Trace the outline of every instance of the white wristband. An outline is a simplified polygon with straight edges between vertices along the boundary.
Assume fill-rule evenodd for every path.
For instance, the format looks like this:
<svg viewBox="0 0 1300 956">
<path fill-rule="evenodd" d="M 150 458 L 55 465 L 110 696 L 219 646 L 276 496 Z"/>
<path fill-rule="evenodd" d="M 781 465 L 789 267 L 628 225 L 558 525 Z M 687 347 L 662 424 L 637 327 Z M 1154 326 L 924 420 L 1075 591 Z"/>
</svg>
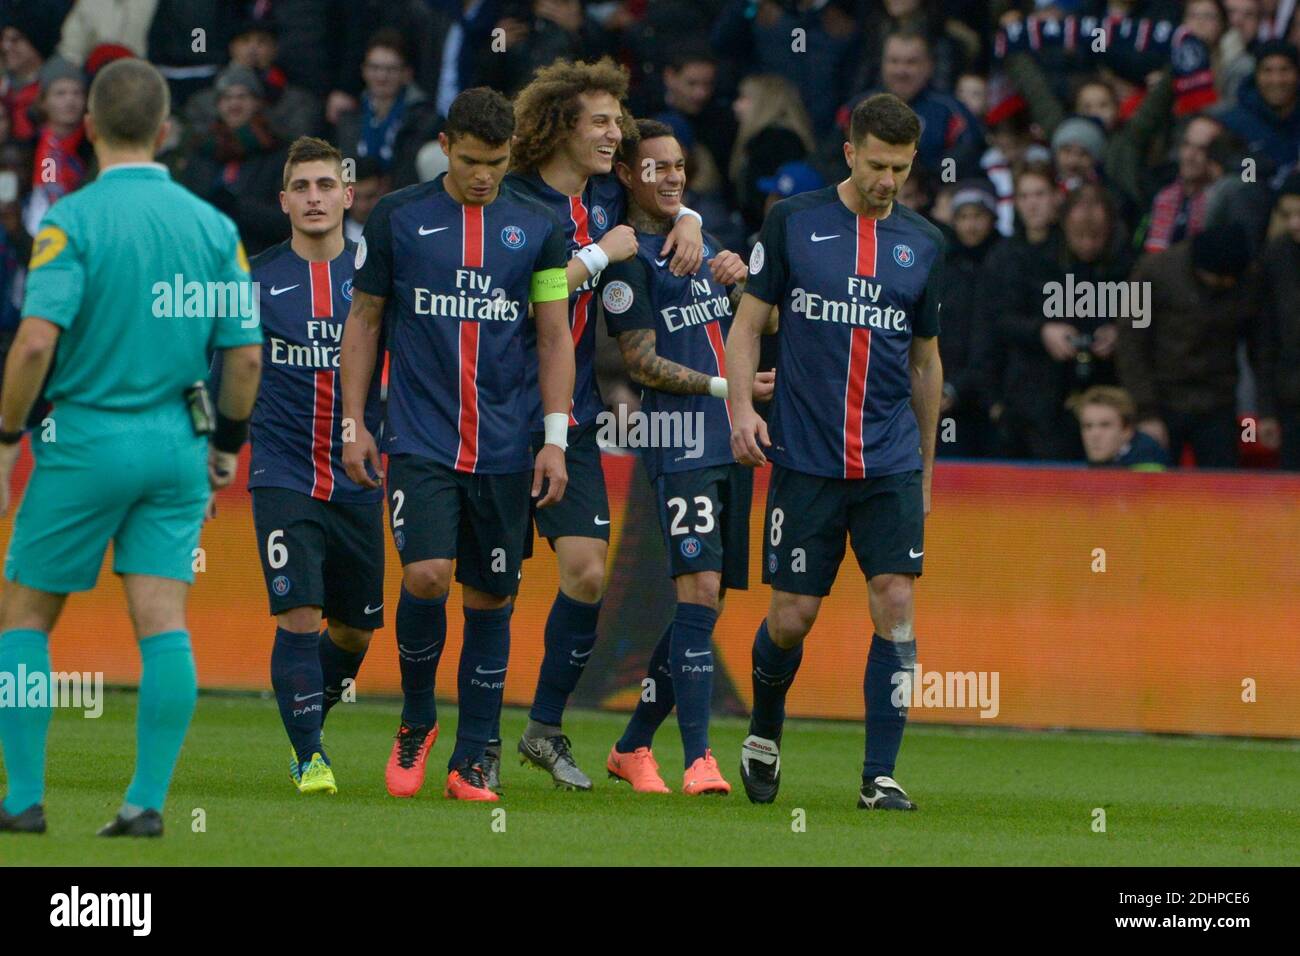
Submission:
<svg viewBox="0 0 1300 956">
<path fill-rule="evenodd" d="M 716 398 L 726 399 L 728 396 L 728 384 L 727 379 L 723 377 L 714 376 L 710 378 L 709 389 L 709 394 Z"/>
<path fill-rule="evenodd" d="M 576 256 L 587 268 L 590 276 L 595 276 L 609 266 L 609 256 L 596 243 L 592 243 L 579 250 Z"/>
<path fill-rule="evenodd" d="M 688 216 L 694 218 L 702 224 L 702 216 L 697 212 L 690 208 L 683 205 L 679 209 L 678 213 L 674 217 L 674 222 L 678 221 L 682 218 Z"/>
<path fill-rule="evenodd" d="M 546 413 L 544 417 L 544 443 L 555 445 L 562 449 L 567 449 L 567 440 L 569 415 L 565 413 Z"/>
</svg>

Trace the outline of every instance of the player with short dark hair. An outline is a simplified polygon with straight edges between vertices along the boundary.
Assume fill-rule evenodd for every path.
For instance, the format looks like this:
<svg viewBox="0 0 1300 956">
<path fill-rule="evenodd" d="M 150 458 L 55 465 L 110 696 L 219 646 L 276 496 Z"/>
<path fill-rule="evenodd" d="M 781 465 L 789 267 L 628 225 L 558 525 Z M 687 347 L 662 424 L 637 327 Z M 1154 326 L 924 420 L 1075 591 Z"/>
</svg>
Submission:
<svg viewBox="0 0 1300 956">
<path fill-rule="evenodd" d="M 604 587 L 611 518 L 596 434 L 596 416 L 604 409 L 595 376 L 596 306 L 602 268 L 634 255 L 637 244 L 630 228 L 621 225 L 625 207 L 623 189 L 612 171 L 615 152 L 623 138 L 633 132 L 623 103 L 628 88 L 628 73 L 608 58 L 592 63 L 560 60 L 540 70 L 515 99 L 517 127 L 512 156 L 511 187 L 549 208 L 565 229 L 570 328 L 575 350 L 576 383 L 571 406 L 566 461 L 570 480 L 563 502 L 534 516 L 538 533 L 549 541 L 558 561 L 560 582 L 545 628 L 543 658 L 529 718 L 517 748 L 522 760 L 549 772 L 558 787 L 590 790 L 591 780 L 574 762 L 569 740 L 562 730 L 563 711 L 592 653 Z M 700 217 L 686 209 L 664 247 L 676 275 L 694 272 L 700 264 Z M 530 419 L 534 450 L 543 444 L 541 408 L 535 394 Z M 488 773 L 495 780 L 499 779 L 499 725 L 488 753 Z M 536 378 L 530 338 L 529 383 Z M 525 557 L 531 556 L 531 528 L 525 544 Z"/>
<path fill-rule="evenodd" d="M 92 85 L 85 129 L 99 162 L 99 178 L 60 201 L 44 218 L 32 244 L 20 328 L 7 358 L 0 404 L 0 515 L 7 511 L 9 482 L 27 416 L 53 363 L 46 392 L 54 406 L 47 433 L 31 443 L 35 464 L 9 540 L 0 610 L 0 676 L 29 693 L 23 675 L 52 674 L 48 639 L 70 593 L 94 589 L 110 539 L 141 655 L 134 772 L 117 816 L 98 832 L 105 837 L 161 837 L 163 806 L 196 703 L 197 677 L 185 613 L 201 526 L 212 492 L 231 483 L 244 440 L 261 370 L 261 340 L 243 246 L 232 220 L 179 186 L 153 157 L 168 135 L 169 96 L 165 79 L 143 59 L 123 59 L 103 68 Z M 54 701 L 40 691 L 17 706 L 0 706 L 0 743 L 9 791 L 0 805 L 0 833 L 43 833 L 46 742 Z M 225 352 L 228 371 L 213 408 L 203 382 L 213 349 Z"/>
<path fill-rule="evenodd" d="M 289 773 L 301 793 L 335 793 L 338 786 L 320 734 L 327 715 L 356 677 L 373 633 L 383 622 L 383 491 L 360 486 L 347 476 L 341 457 L 348 425 L 342 414 L 337 357 L 348 303 L 353 295 L 355 245 L 343 239 L 343 218 L 352 201 L 352 187 L 344 182 L 341 152 L 323 140 L 303 136 L 290 145 L 279 203 L 291 222 L 292 236 L 251 260 L 264 330 L 262 381 L 252 418 L 249 481 L 259 553 L 276 630 L 270 663 L 272 685 L 293 750 Z M 366 427 L 377 432 L 381 421 L 380 376 L 374 375 L 367 388 L 364 415 Z"/>
<path fill-rule="evenodd" d="M 735 282 L 744 280 L 746 265 L 736 253 L 722 250 L 715 237 L 704 234 L 704 253 L 720 282 L 706 274 L 677 277 L 670 272 L 661 249 L 681 202 L 686 180 L 686 160 L 670 126 L 653 120 L 640 120 L 635 141 L 624 141 L 616 173 L 629 195 L 628 222 L 637 231 L 637 255 L 604 270 L 602 300 L 609 329 L 616 337 L 630 377 L 643 387 L 641 413 L 679 426 L 675 434 L 696 436 L 688 446 L 643 448 L 640 455 L 655 494 L 677 600 L 673 620 L 652 654 L 647 674 L 656 692 L 639 703 L 622 738 L 611 748 L 606 767 L 612 777 L 628 781 L 637 792 L 668 792 L 651 749 L 653 734 L 676 703 L 685 760 L 682 792 L 691 795 L 731 792 L 709 747 L 708 734 L 714 667 L 711 637 L 728 588 L 747 589 L 752 471 L 736 463 L 730 445 L 731 421 L 726 399 L 724 341 L 731 324 Z M 770 396 L 772 372 L 759 374 L 755 387 L 756 397 Z M 659 425 L 650 431 L 667 435 L 670 430 Z"/>
<path fill-rule="evenodd" d="M 564 454 L 573 386 L 573 343 L 567 328 L 564 231 L 553 215 L 503 182 L 510 158 L 514 116 L 508 101 L 487 88 L 463 91 L 452 104 L 439 140 L 450 166 L 438 179 L 386 195 L 372 211 L 357 251 L 354 299 L 344 333 L 341 369 L 345 417 L 360 423 L 385 317 L 389 320 L 390 376 L 383 436 L 392 534 L 404 568 L 397 618 L 397 638 L 404 702 L 401 722 L 386 770 L 386 785 L 393 796 L 413 796 L 423 784 L 427 753 L 438 735 L 434 680 L 446 633 L 445 605 L 453 570 L 463 589 L 465 628 L 458 678 L 460 718 L 445 793 L 455 799 L 497 801 L 483 770 L 485 750 L 500 708 L 508 661 L 512 600 L 517 591 L 531 494 L 541 509 L 563 499 L 567 479 Z M 534 457 L 525 428 L 533 399 L 526 385 L 524 328 L 535 322 L 545 440 Z M 379 448 L 369 428 L 358 424 L 354 441 L 344 443 L 344 461 L 350 478 L 366 488 L 379 487 L 365 467 L 384 477 Z"/>
<path fill-rule="evenodd" d="M 846 534 L 868 583 L 870 612 L 875 627 L 864 680 L 866 751 L 858 806 L 869 809 L 915 809 L 892 776 L 906 720 L 908 696 L 897 691 L 914 670 L 913 585 L 922 570 L 924 515 L 928 514 L 942 376 L 938 342 L 943 239 L 936 227 L 895 200 L 912 167 L 921 126 L 915 114 L 893 94 L 878 94 L 857 104 L 844 154 L 851 175 L 837 185 L 780 201 L 770 210 L 750 259 L 750 277 L 728 340 L 729 391 L 734 425 L 731 441 L 738 461 L 755 467 L 773 460 L 765 523 L 764 580 L 774 586 L 768 614 L 759 627 L 753 649 L 753 711 L 741 758 L 741 777 L 751 802 L 772 802 L 778 793 L 785 698 L 802 658 L 802 646 L 843 559 Z M 779 355 L 770 426 L 754 412 L 751 392 L 760 334 L 772 305 L 779 306 Z"/>
</svg>

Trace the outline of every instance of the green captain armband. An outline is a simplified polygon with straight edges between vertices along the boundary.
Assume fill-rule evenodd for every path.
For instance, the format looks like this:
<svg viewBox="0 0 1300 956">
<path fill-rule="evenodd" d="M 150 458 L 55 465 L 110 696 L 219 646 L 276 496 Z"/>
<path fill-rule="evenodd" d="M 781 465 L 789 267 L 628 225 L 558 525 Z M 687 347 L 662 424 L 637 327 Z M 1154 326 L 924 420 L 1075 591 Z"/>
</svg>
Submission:
<svg viewBox="0 0 1300 956">
<path fill-rule="evenodd" d="M 530 302 L 534 303 L 567 300 L 568 296 L 568 285 L 565 268 L 551 268 L 537 271 L 532 274 L 530 290 Z"/>
</svg>

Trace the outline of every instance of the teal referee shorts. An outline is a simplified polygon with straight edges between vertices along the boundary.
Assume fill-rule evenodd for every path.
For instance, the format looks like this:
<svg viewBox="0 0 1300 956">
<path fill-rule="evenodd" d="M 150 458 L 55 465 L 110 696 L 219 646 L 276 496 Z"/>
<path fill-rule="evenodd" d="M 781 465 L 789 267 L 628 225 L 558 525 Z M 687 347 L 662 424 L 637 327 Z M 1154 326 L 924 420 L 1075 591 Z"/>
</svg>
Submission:
<svg viewBox="0 0 1300 956">
<path fill-rule="evenodd" d="M 54 433 L 43 441 L 41 429 L 30 435 L 36 464 L 15 519 L 5 563 L 5 579 L 42 591 L 62 594 L 93 589 L 109 542 L 114 544 L 114 573 L 147 575 L 193 582 L 193 553 L 197 547 L 209 491 L 206 437 L 194 435 L 185 405 L 181 400 L 147 411 L 114 412 L 60 403 L 51 415 Z"/>
</svg>

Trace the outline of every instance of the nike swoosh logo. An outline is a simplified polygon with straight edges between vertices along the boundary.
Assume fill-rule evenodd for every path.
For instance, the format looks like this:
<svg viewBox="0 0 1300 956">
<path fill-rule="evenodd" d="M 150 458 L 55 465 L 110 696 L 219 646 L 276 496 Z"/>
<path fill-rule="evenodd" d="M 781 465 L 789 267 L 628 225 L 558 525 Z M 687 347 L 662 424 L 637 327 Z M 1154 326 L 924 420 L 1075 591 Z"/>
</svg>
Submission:
<svg viewBox="0 0 1300 956">
<path fill-rule="evenodd" d="M 297 284 L 282 288 L 274 287 L 268 292 L 272 296 L 277 296 L 285 292 L 298 288 L 301 284 Z"/>
<path fill-rule="evenodd" d="M 595 649 L 592 648 L 583 653 L 579 653 L 577 650 L 571 651 L 571 656 L 575 658 L 584 658 L 591 655 Z"/>
<path fill-rule="evenodd" d="M 924 553 L 923 551 L 917 552 L 913 549 L 909 549 L 909 557 L 914 559 L 921 557 Z"/>
<path fill-rule="evenodd" d="M 295 702 L 302 702 L 317 696 L 322 696 L 324 692 L 316 692 L 316 693 L 305 695 L 301 695 L 295 694 Z"/>
<path fill-rule="evenodd" d="M 692 653 L 689 649 L 685 651 L 685 656 L 688 658 L 692 658 L 702 656 L 709 655 L 713 652 L 709 650 Z"/>
<path fill-rule="evenodd" d="M 598 526 L 602 526 L 610 524 L 610 519 L 603 520 L 598 517 L 594 518 L 594 523 Z"/>
<path fill-rule="evenodd" d="M 477 674 L 486 675 L 503 673 L 508 669 L 505 667 L 494 670 L 484 670 L 480 665 L 475 668 Z"/>
<path fill-rule="evenodd" d="M 420 236 L 427 236 L 447 229 L 450 227 L 436 227 L 431 229 L 427 229 L 422 226 L 417 229 Z"/>
<path fill-rule="evenodd" d="M 814 232 L 810 237 L 811 241 L 815 243 L 820 242 L 839 237 L 839 234 L 836 234 L 824 236 L 819 236 Z"/>
<path fill-rule="evenodd" d="M 368 605 L 365 607 L 364 612 L 366 614 L 371 614 L 377 612 L 383 608 L 384 605 L 381 601 L 381 604 L 374 608 L 372 608 Z"/>
<path fill-rule="evenodd" d="M 666 259 L 661 259 L 663 260 L 656 259 L 655 263 L 657 267 L 661 268 L 669 261 Z"/>
</svg>

